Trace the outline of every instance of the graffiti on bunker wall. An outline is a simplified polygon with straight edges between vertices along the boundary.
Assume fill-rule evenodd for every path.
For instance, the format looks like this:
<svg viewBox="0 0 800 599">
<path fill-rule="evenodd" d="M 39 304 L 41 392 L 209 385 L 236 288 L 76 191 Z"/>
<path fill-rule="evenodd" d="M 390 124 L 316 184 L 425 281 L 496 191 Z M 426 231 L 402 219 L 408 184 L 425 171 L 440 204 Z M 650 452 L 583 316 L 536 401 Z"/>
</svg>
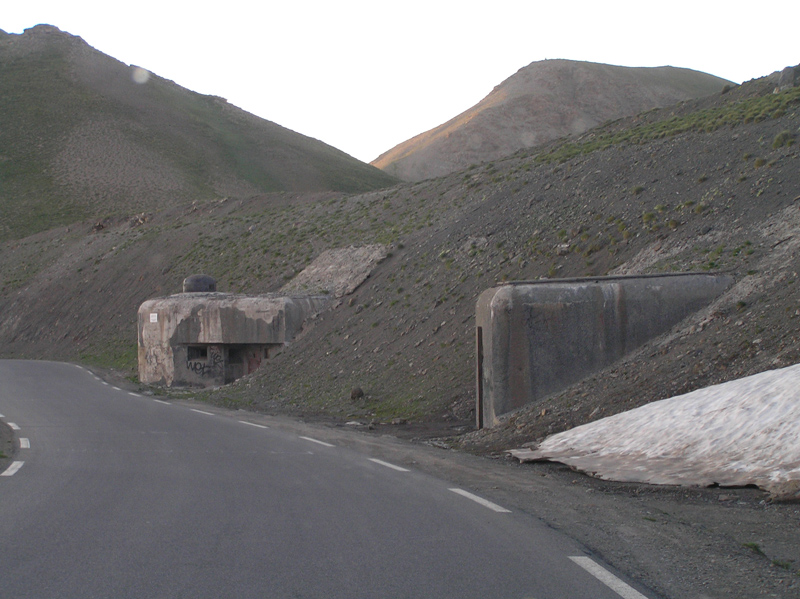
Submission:
<svg viewBox="0 0 800 599">
<path fill-rule="evenodd" d="M 211 378 L 222 376 L 224 367 L 224 358 L 221 347 L 217 346 L 208 346 L 207 358 L 197 359 L 187 359 L 187 369 L 194 374 L 200 377 Z"/>
</svg>

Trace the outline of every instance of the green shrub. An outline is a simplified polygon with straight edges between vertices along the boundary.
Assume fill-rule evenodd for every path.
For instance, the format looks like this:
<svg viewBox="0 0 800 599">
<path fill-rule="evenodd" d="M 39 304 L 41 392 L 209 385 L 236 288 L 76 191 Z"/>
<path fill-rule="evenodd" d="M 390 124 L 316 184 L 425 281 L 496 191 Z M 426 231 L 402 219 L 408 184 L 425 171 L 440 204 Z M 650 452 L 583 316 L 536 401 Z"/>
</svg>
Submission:
<svg viewBox="0 0 800 599">
<path fill-rule="evenodd" d="M 777 149 L 784 146 L 789 146 L 793 145 L 794 141 L 794 136 L 789 130 L 784 130 L 776 135 L 772 143 L 772 148 Z"/>
</svg>

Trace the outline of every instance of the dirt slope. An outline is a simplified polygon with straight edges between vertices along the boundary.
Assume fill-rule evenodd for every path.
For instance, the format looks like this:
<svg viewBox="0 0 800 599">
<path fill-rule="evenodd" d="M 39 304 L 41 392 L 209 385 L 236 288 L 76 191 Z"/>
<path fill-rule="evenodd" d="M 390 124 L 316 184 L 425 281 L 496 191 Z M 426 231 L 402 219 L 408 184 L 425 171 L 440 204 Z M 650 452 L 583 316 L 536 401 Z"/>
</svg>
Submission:
<svg viewBox="0 0 800 599">
<path fill-rule="evenodd" d="M 670 67 L 634 68 L 565 60 L 548 60 L 531 63 L 503 82 L 478 104 L 447 122 L 398 145 L 374 160 L 372 164 L 403 180 L 416 181 L 444 175 L 477 164 L 497 159 L 524 148 L 530 148 L 561 137 L 578 134 L 607 121 L 636 114 L 653 108 L 671 105 L 683 100 L 705 96 L 719 91 L 731 82 L 700 72 Z"/>
</svg>

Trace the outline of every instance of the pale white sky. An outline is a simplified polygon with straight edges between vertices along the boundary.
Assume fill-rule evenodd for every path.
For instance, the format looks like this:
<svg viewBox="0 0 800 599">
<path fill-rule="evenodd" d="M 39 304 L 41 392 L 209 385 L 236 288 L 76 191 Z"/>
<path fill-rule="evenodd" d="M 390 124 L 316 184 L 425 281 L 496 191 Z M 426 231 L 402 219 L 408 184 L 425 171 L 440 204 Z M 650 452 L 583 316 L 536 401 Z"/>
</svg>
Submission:
<svg viewBox="0 0 800 599">
<path fill-rule="evenodd" d="M 772 0 L 761 4 L 703 0 L 662 2 L 497 0 L 478 2 L 467 0 L 407 0 L 392 3 L 375 0 L 231 0 L 209 3 L 178 0 L 26 0 L 17 2 L 5 1 L 0 9 L 0 29 L 13 34 L 43 22 L 78 36 L 100 51 L 126 63 L 139 65 L 194 91 L 221 96 L 241 108 L 296 131 L 321 140 L 367 162 L 406 139 L 441 124 L 480 101 L 495 86 L 529 63 L 547 58 L 563 58 L 630 66 L 678 66 L 706 72 L 740 83 L 800 62 L 800 50 L 791 25 L 800 22 L 799 0 Z"/>
</svg>

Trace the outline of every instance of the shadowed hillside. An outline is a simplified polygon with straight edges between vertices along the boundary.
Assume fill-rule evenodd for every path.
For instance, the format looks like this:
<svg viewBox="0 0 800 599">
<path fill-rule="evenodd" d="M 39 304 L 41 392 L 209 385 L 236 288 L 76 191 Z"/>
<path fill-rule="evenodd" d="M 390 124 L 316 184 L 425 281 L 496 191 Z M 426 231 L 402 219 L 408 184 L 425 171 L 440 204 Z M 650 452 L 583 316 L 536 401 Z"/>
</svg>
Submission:
<svg viewBox="0 0 800 599">
<path fill-rule="evenodd" d="M 470 166 L 502 157 L 521 149 L 534 147 L 557 138 L 578 134 L 607 121 L 633 115 L 649 109 L 671 105 L 683 100 L 705 96 L 718 92 L 731 82 L 703 73 L 674 67 L 634 68 L 565 60 L 547 60 L 530 64 L 500 84 L 478 104 L 447 122 L 400 144 L 378 157 L 372 164 L 403 180 L 416 181 L 447 174 Z"/>
<path fill-rule="evenodd" d="M 41 24 L 18 36 L 0 32 L 0 114 L 4 115 L 0 136 L 0 239 L 17 238 L 80 219 L 127 215 L 194 200 L 202 201 L 229 196 L 244 196 L 273 191 L 362 191 L 390 185 L 394 179 L 328 145 L 249 114 L 218 97 L 199 95 L 164 79 L 126 65 L 91 48 L 82 39 Z"/>
</svg>

